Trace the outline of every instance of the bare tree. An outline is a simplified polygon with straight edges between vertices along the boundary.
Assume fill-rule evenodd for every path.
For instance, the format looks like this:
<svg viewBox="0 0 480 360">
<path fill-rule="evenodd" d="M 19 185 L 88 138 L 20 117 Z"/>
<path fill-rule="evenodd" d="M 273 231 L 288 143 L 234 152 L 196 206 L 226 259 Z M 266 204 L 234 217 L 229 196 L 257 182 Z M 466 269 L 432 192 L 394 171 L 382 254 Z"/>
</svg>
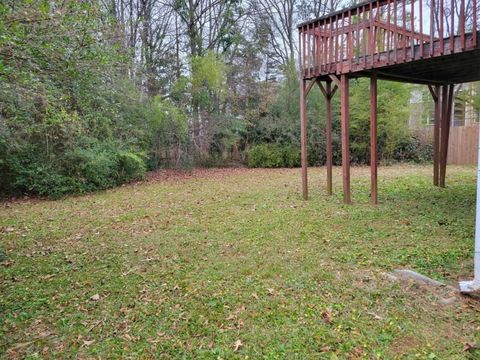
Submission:
<svg viewBox="0 0 480 360">
<path fill-rule="evenodd" d="M 130 57 L 131 63 L 129 74 L 131 78 L 141 87 L 142 91 L 155 96 L 159 89 L 159 78 L 162 74 L 162 65 L 171 60 L 171 55 L 174 51 L 177 40 L 175 36 L 174 20 L 172 16 L 173 10 L 169 3 L 165 3 L 160 0 L 101 0 L 102 4 L 115 21 L 118 41 L 122 46 L 126 55 Z"/>
<path fill-rule="evenodd" d="M 298 40 L 296 34 L 296 25 L 303 20 L 319 17 L 337 9 L 341 5 L 342 0 L 287 0 L 283 1 L 269 0 L 250 0 L 250 3 L 259 18 L 263 18 L 267 20 L 269 26 L 270 34 L 271 48 L 279 65 L 285 65 L 288 63 L 293 63 L 296 56 L 297 44 Z"/>
</svg>

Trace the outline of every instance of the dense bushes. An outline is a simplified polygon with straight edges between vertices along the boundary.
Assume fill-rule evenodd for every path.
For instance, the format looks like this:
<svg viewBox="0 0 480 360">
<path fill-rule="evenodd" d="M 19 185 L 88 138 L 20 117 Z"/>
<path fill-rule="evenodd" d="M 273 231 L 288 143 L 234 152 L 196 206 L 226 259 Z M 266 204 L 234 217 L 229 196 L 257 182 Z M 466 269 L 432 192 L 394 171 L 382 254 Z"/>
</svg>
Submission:
<svg viewBox="0 0 480 360">
<path fill-rule="evenodd" d="M 427 162 L 432 160 L 433 156 L 433 145 L 430 141 L 426 141 L 412 134 L 412 135 L 406 138 L 396 146 L 392 159 L 401 162 L 409 162 L 422 163 Z"/>
<path fill-rule="evenodd" d="M 254 146 L 248 150 L 247 155 L 248 166 L 251 167 L 279 168 L 286 167 L 296 167 L 300 165 L 300 155 L 299 150 L 289 146 L 284 146 L 277 144 L 262 144 Z"/>
<path fill-rule="evenodd" d="M 0 89 L 0 195 L 31 194 L 54 197 L 108 188 L 143 177 L 148 166 L 155 169 L 168 161 L 164 158 L 158 159 L 159 149 L 165 150 L 167 158 L 178 147 L 185 147 L 188 142 L 187 119 L 183 112 L 167 101 L 143 97 L 139 89 L 124 73 L 128 61 L 111 39 L 99 37 L 99 34 L 110 34 L 104 14 L 95 2 L 51 2 L 18 0 L 14 6 L 0 5 L 0 81 L 2 85 Z M 55 10 L 56 6 L 65 8 L 65 12 Z M 23 16 L 36 21 L 22 21 Z"/>
<path fill-rule="evenodd" d="M 16 153 L 10 153 L 0 161 L 3 170 L 8 177 L 1 176 L 10 182 L 6 190 L 12 192 L 36 194 L 43 196 L 58 197 L 71 193 L 82 193 L 98 189 L 104 189 L 130 181 L 140 179 L 144 176 L 146 169 L 144 160 L 137 154 L 122 150 L 113 144 L 107 143 L 99 143 L 88 147 L 76 147 L 63 153 L 52 155 L 48 158 L 38 155 L 37 151 L 29 151 L 25 149 Z"/>
</svg>

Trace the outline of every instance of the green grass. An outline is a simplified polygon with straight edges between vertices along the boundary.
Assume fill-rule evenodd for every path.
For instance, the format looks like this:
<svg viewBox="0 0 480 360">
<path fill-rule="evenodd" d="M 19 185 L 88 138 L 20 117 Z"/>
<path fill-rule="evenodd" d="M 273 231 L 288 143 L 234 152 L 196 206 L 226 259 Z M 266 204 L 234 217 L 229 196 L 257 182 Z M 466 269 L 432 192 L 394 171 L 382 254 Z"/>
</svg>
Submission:
<svg viewBox="0 0 480 360">
<path fill-rule="evenodd" d="M 3 204 L 0 209 L 1 296 L 0 301 L 0 354 L 7 358 L 196 358 L 201 359 L 258 358 L 273 359 L 296 358 L 342 359 L 347 358 L 428 358 L 449 359 L 478 358 L 478 349 L 464 350 L 465 344 L 480 345 L 480 306 L 473 299 L 461 298 L 450 306 L 440 303 L 446 290 L 422 288 L 413 284 L 387 280 L 382 273 L 400 268 L 409 268 L 453 285 L 472 274 L 472 262 L 476 171 L 473 167 L 450 167 L 446 190 L 431 186 L 430 166 L 394 166 L 380 169 L 380 205 L 375 207 L 368 204 L 369 173 L 367 168 L 353 168 L 353 206 L 342 206 L 340 169 L 335 169 L 335 196 L 328 198 L 324 192 L 324 169 L 312 169 L 310 173 L 311 199 L 307 202 L 301 201 L 299 170 L 249 170 L 218 176 L 139 184 L 81 197 L 73 197 L 58 201 L 26 201 Z M 91 300 L 98 293 L 100 300 Z"/>
</svg>

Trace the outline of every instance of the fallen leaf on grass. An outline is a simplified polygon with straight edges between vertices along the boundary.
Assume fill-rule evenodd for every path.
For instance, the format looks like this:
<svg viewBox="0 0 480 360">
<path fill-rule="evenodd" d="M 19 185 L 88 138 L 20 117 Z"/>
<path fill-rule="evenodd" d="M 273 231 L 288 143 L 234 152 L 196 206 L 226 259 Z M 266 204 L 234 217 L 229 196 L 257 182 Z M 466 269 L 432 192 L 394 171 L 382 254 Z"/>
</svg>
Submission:
<svg viewBox="0 0 480 360">
<path fill-rule="evenodd" d="M 39 338 L 44 338 L 48 337 L 52 335 L 54 335 L 54 333 L 50 331 L 46 330 L 47 331 L 43 331 L 38 334 Z"/>
<path fill-rule="evenodd" d="M 88 340 L 83 340 L 83 344 L 82 347 L 87 347 L 91 345 L 95 342 L 95 340 L 91 340 L 87 341 Z"/>
<path fill-rule="evenodd" d="M 379 320 L 383 320 L 383 317 L 380 316 L 375 313 L 371 312 L 367 312 L 367 314 L 372 316 L 374 319 Z"/>
<path fill-rule="evenodd" d="M 256 293 L 252 293 L 252 297 L 257 300 L 259 300 L 259 298 L 257 294 Z"/>
<path fill-rule="evenodd" d="M 130 334 L 126 333 L 121 337 L 124 339 L 128 341 L 135 342 L 139 340 L 141 338 L 138 336 L 131 336 Z"/>
<path fill-rule="evenodd" d="M 472 350 L 476 349 L 476 346 L 473 344 L 467 342 L 467 343 L 464 344 L 463 350 L 464 352 L 468 352 Z"/>
<path fill-rule="evenodd" d="M 321 315 L 323 320 L 326 324 L 331 324 L 331 322 L 332 322 L 330 313 L 326 310 L 324 310 Z"/>
<path fill-rule="evenodd" d="M 237 352 L 243 345 L 242 341 L 241 340 L 237 340 L 234 344 L 234 352 Z"/>
<path fill-rule="evenodd" d="M 11 260 L 6 260 L 0 263 L 0 264 L 5 267 L 11 267 L 9 266 L 13 265 L 14 262 Z"/>
<path fill-rule="evenodd" d="M 123 315 L 125 315 L 129 313 L 130 311 L 127 307 L 124 307 L 120 308 L 120 313 Z"/>
<path fill-rule="evenodd" d="M 99 301 L 101 298 L 99 294 L 97 294 L 93 295 L 90 299 L 92 301 Z"/>
</svg>

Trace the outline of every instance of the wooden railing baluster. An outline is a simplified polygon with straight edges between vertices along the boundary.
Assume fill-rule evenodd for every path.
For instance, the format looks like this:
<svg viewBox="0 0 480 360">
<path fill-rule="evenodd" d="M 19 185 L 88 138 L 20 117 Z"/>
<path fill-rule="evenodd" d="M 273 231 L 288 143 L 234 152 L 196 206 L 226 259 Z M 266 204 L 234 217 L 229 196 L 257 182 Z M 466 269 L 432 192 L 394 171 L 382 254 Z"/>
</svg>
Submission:
<svg viewBox="0 0 480 360">
<path fill-rule="evenodd" d="M 460 19 L 460 24 L 459 22 L 460 28 L 461 48 L 462 52 L 465 48 L 465 4 L 465 0 L 461 0 Z"/>
<path fill-rule="evenodd" d="M 439 38 L 442 39 L 444 38 L 444 28 L 443 24 L 444 20 L 444 0 L 440 0 L 439 13 L 440 13 L 439 18 Z M 440 54 L 443 55 L 444 51 L 444 42 L 442 41 L 440 41 Z"/>
<path fill-rule="evenodd" d="M 473 10 L 472 8 L 473 14 L 473 33 L 472 42 L 473 42 L 472 46 L 475 47 L 477 46 L 477 33 L 478 29 L 477 22 L 477 0 L 473 0 Z"/>
<path fill-rule="evenodd" d="M 420 59 L 422 59 L 424 55 L 424 49 L 423 30 L 423 1 L 421 0 L 419 2 L 419 23 L 420 21 L 419 32 L 421 37 L 420 44 Z"/>
<path fill-rule="evenodd" d="M 430 57 L 433 57 L 434 53 L 434 43 L 435 35 L 434 37 L 435 29 L 435 11 L 436 13 L 435 4 L 435 0 L 431 0 L 430 15 Z"/>
<path fill-rule="evenodd" d="M 415 42 L 415 9 L 414 11 L 415 1 L 413 0 L 411 0 L 411 15 L 410 13 L 411 21 L 411 60 L 415 59 L 414 58 Z"/>
</svg>

